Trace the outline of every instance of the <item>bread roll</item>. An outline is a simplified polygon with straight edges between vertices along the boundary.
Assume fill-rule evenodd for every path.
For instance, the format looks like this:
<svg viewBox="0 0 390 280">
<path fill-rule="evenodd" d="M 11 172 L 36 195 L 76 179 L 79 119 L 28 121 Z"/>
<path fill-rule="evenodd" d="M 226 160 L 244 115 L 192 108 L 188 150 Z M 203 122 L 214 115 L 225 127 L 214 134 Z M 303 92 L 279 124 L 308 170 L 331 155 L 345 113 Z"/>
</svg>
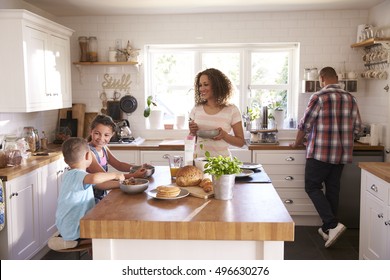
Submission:
<svg viewBox="0 0 390 280">
<path fill-rule="evenodd" d="M 213 191 L 213 186 L 212 181 L 208 178 L 204 178 L 199 185 L 205 192 L 209 192 Z"/>
<path fill-rule="evenodd" d="M 201 170 L 196 167 L 191 165 L 188 165 L 181 168 L 177 171 L 176 178 L 176 184 L 183 187 L 190 186 L 197 186 L 201 182 L 203 177 L 203 173 Z"/>
</svg>

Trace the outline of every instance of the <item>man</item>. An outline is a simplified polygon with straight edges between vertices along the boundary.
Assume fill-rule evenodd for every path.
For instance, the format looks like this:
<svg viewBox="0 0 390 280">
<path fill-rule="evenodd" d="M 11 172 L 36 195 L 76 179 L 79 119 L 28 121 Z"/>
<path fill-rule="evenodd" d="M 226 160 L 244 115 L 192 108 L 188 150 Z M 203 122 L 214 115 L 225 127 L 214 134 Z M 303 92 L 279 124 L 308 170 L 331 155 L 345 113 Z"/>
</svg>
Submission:
<svg viewBox="0 0 390 280">
<path fill-rule="evenodd" d="M 305 179 L 305 190 L 311 199 L 324 224 L 317 230 L 326 242 L 325 247 L 327 248 L 334 244 L 339 237 L 347 228 L 337 220 L 337 215 L 339 200 L 340 180 L 344 164 L 352 162 L 352 158 L 354 137 L 361 129 L 361 119 L 356 99 L 348 92 L 342 89 L 338 83 L 338 78 L 335 70 L 331 67 L 324 67 L 319 74 L 319 78 L 322 89 L 312 95 L 303 117 L 300 121 L 298 126 L 298 130 L 295 142 L 289 146 L 296 147 L 303 145 L 304 139 L 307 135 L 306 154 Z M 325 186 L 325 192 L 321 191 Z"/>
</svg>

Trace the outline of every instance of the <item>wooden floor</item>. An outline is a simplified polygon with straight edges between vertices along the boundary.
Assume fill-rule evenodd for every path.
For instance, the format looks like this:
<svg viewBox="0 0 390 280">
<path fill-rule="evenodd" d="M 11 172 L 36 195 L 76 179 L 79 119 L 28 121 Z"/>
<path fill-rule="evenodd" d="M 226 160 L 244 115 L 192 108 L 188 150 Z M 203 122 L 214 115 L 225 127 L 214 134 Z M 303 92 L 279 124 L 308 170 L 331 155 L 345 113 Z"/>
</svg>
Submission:
<svg viewBox="0 0 390 280">
<path fill-rule="evenodd" d="M 359 229 L 347 229 L 346 231 L 332 247 L 328 248 L 324 247 L 325 242 L 317 231 L 319 227 L 301 226 L 296 226 L 295 231 L 295 242 L 285 242 L 285 260 L 358 260 L 359 244 Z M 73 260 L 78 259 L 78 253 L 62 253 L 51 251 L 42 258 L 44 260 Z M 83 260 L 92 260 L 91 256 L 87 253 L 84 253 L 80 259 Z"/>
</svg>

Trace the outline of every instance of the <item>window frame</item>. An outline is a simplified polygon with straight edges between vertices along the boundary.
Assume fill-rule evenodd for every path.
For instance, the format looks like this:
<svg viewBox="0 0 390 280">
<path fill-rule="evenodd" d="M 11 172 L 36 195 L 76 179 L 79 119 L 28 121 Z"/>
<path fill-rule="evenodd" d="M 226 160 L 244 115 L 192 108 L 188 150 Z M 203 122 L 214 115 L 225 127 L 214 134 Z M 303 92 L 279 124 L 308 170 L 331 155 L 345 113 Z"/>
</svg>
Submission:
<svg viewBox="0 0 390 280">
<path fill-rule="evenodd" d="M 153 44 L 145 46 L 145 51 L 146 57 L 145 61 L 146 65 L 145 72 L 145 100 L 149 95 L 153 95 L 152 88 L 153 88 L 152 73 L 152 62 L 150 58 L 151 53 L 165 51 L 171 53 L 176 51 L 179 52 L 188 51 L 194 53 L 194 66 L 193 64 L 194 79 L 196 74 L 204 69 L 201 61 L 202 53 L 208 53 L 212 52 L 219 53 L 228 53 L 236 52 L 240 55 L 239 69 L 240 73 L 239 84 L 234 84 L 240 93 L 238 106 L 241 112 L 245 112 L 246 108 L 249 106 L 248 102 L 250 98 L 250 91 L 257 88 L 276 89 L 287 86 L 273 85 L 251 85 L 251 54 L 255 52 L 270 51 L 289 51 L 289 56 L 288 71 L 287 110 L 286 115 L 296 119 L 298 114 L 299 82 L 299 55 L 300 43 L 264 43 L 242 44 Z M 173 89 L 181 88 L 187 93 L 194 89 L 192 83 L 188 89 L 181 86 L 172 86 Z"/>
</svg>

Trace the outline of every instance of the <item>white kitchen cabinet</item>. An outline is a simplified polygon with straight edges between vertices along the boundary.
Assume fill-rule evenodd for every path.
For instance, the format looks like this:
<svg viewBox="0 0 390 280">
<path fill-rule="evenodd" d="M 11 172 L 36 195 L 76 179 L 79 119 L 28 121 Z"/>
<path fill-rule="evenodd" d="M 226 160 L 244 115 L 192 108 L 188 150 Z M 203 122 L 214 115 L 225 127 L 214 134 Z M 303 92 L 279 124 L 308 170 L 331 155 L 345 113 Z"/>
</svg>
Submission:
<svg viewBox="0 0 390 280">
<path fill-rule="evenodd" d="M 119 160 L 133 165 L 138 165 L 140 164 L 139 157 L 139 153 L 141 153 L 137 150 L 114 150 L 110 149 L 111 153 Z M 108 167 L 108 171 L 112 172 L 117 170 L 110 165 Z"/>
<path fill-rule="evenodd" d="M 287 209 L 297 225 L 321 225 L 321 220 L 311 200 L 305 191 L 304 175 L 305 173 L 305 165 L 306 159 L 304 150 L 281 150 L 277 151 L 273 150 L 253 150 L 253 162 L 262 164 L 265 171 L 269 176 L 273 185 L 281 198 Z"/>
<path fill-rule="evenodd" d="M 184 158 L 184 151 L 140 151 L 140 162 L 142 163 L 146 163 L 150 164 L 154 166 L 168 166 L 168 160 L 163 158 L 164 154 L 168 154 L 172 156 L 183 156 L 183 160 Z"/>
<path fill-rule="evenodd" d="M 29 112 L 72 107 L 71 101 L 70 52 L 70 37 L 74 31 L 63 26 L 39 16 L 25 10 L 18 10 L 6 9 L 0 11 L 0 35 L 2 39 L 0 46 L 0 53 L 2 53 L 2 66 L 0 70 L 0 82 L 2 89 L 0 96 L 7 101 L 0 104 L 0 112 Z"/>
<path fill-rule="evenodd" d="M 361 203 L 359 245 L 359 259 L 380 260 L 390 260 L 390 184 L 365 170 L 362 170 L 361 177 Z"/>
<path fill-rule="evenodd" d="M 40 244 L 46 244 L 49 239 L 57 230 L 55 223 L 55 215 L 57 207 L 57 202 L 61 181 L 62 176 L 65 170 L 66 165 L 63 159 L 61 159 L 42 167 L 40 171 L 41 178 L 39 186 L 39 197 L 40 231 Z"/>
<path fill-rule="evenodd" d="M 65 163 L 62 158 L 32 171 L 27 174 L 5 182 L 6 210 L 6 217 L 5 228 L 0 233 L 0 259 L 29 259 L 45 248 L 48 240 L 56 230 L 55 221 L 55 216 L 57 205 L 57 201 L 62 175 L 66 167 Z"/>
<path fill-rule="evenodd" d="M 6 216 L 5 227 L 0 233 L 0 259 L 27 259 L 33 256 L 37 252 L 40 247 L 40 240 L 38 194 L 37 190 L 39 182 L 39 170 L 35 170 L 27 174 L 6 182 L 5 183 L 6 207 Z"/>
</svg>

